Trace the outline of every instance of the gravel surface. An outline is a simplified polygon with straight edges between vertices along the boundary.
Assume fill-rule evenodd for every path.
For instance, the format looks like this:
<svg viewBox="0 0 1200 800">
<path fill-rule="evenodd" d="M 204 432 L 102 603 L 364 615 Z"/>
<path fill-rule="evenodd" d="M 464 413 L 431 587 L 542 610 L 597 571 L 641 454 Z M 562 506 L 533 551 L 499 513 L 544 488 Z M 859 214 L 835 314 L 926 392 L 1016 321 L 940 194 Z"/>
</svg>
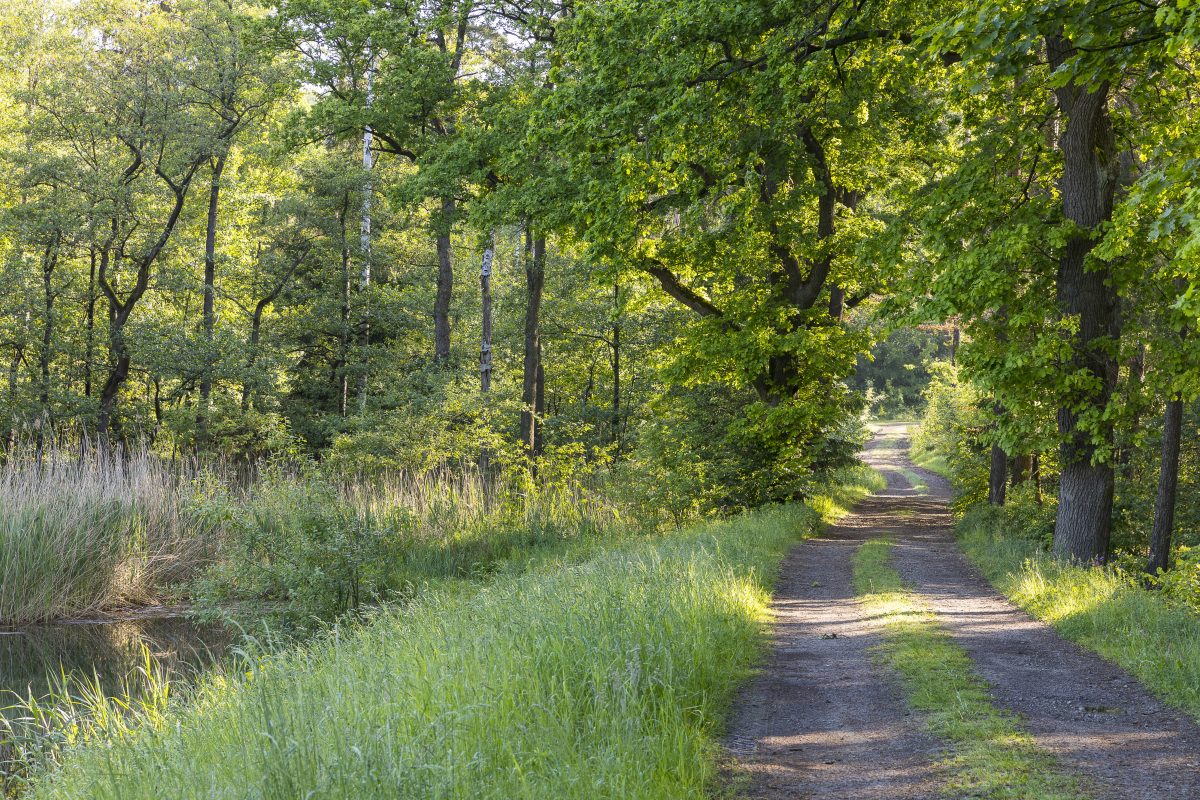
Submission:
<svg viewBox="0 0 1200 800">
<path fill-rule="evenodd" d="M 894 677 L 871 660 L 869 648 L 879 642 L 881 620 L 868 616 L 854 598 L 850 557 L 861 542 L 886 534 L 894 540 L 893 564 L 975 662 L 979 673 L 991 687 L 995 705 L 1016 712 L 1042 748 L 1052 753 L 1067 771 L 1083 776 L 1099 798 L 1118 800 L 1200 800 L 1200 726 L 1158 702 L 1123 671 L 1067 641 L 1002 598 L 969 563 L 954 542 L 948 510 L 949 487 L 941 477 L 917 468 L 907 459 L 907 433 L 903 425 L 880 426 L 863 458 L 888 476 L 888 490 L 862 500 L 841 523 L 794 548 L 784 562 L 773 605 L 776 616 L 772 651 L 762 671 L 740 695 L 726 742 L 727 751 L 750 777 L 749 798 L 832 798 L 860 800 L 944 797 L 935 765 L 944 755 L 943 745 L 925 733 L 920 718 L 907 710 Z M 917 473 L 927 487 L 914 487 L 902 470 Z"/>
</svg>

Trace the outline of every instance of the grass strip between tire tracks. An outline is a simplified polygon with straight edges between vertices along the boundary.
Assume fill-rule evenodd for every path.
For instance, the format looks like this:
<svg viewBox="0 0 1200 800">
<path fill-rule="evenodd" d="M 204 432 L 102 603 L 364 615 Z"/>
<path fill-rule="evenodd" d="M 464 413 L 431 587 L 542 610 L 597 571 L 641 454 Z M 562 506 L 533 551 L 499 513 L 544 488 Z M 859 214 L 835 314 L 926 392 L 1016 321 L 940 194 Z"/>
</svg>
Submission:
<svg viewBox="0 0 1200 800">
<path fill-rule="evenodd" d="M 876 650 L 879 660 L 898 674 L 909 706 L 922 713 L 930 732 L 950 745 L 950 755 L 939 766 L 945 775 L 947 795 L 993 800 L 1085 800 L 1088 796 L 1078 779 L 1063 772 L 1051 755 L 1039 749 L 1031 735 L 1023 729 L 1015 715 L 993 706 L 986 684 L 974 671 L 970 657 L 950 637 L 916 595 L 905 588 L 897 571 L 889 565 L 892 542 L 884 537 L 861 544 L 854 557 L 855 590 L 869 613 L 885 616 L 884 641 Z"/>
</svg>

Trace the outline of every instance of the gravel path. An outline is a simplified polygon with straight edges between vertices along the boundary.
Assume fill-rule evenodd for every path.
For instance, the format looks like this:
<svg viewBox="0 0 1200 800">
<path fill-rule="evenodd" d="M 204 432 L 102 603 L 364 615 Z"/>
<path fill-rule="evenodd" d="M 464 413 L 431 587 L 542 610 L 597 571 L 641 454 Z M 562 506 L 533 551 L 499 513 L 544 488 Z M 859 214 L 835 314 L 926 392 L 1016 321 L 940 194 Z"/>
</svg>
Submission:
<svg viewBox="0 0 1200 800">
<path fill-rule="evenodd" d="M 943 745 L 924 732 L 919 718 L 909 714 L 893 677 L 872 662 L 868 649 L 879 641 L 881 621 L 866 615 L 854 598 L 850 557 L 861 542 L 886 534 L 894 540 L 893 564 L 976 663 L 979 674 L 991 685 L 995 705 L 1017 712 L 1040 746 L 1054 754 L 1066 770 L 1085 776 L 1104 800 L 1189 800 L 1200 797 L 1200 726 L 1162 705 L 1121 670 L 1059 637 L 1053 630 L 1012 606 L 985 581 L 960 552 L 952 536 L 947 505 L 949 488 L 941 477 L 915 468 L 908 460 L 905 427 L 882 426 L 864 458 L 888 476 L 888 490 L 863 500 L 840 524 L 794 548 L 784 562 L 774 604 L 776 619 L 773 650 L 763 670 L 738 701 L 726 747 L 752 779 L 746 797 L 768 800 L 779 798 L 904 799 L 942 797 L 934 765 L 943 757 Z M 928 487 L 913 487 L 910 477 L 915 473 Z"/>
</svg>

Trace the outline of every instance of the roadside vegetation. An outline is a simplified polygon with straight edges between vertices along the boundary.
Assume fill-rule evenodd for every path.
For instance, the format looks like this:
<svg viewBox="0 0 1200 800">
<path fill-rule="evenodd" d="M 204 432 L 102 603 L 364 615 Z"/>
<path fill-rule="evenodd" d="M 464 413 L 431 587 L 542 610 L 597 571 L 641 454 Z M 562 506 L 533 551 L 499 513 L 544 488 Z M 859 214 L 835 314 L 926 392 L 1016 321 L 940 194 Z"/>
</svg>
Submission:
<svg viewBox="0 0 1200 800">
<path fill-rule="evenodd" d="M 1030 537 L 1013 517 L 984 507 L 971 512 L 958 524 L 964 551 L 997 588 L 1032 615 L 1053 625 L 1064 637 L 1090 649 L 1129 672 L 1165 703 L 1180 709 L 1200 721 L 1200 588 L 1196 585 L 1194 568 L 1175 568 L 1147 587 L 1138 562 L 1119 562 L 1104 568 L 1065 564 L 1052 558 L 1041 541 Z"/>
<path fill-rule="evenodd" d="M 300 645 L 252 650 L 192 683 L 174 684 L 147 660 L 118 697 L 104 693 L 92 680 L 66 679 L 49 698 L 25 698 L 0 736 L 10 792 L 33 786 L 32 798 L 158 798 L 163 785 L 181 787 L 179 797 L 293 797 L 300 787 L 317 787 L 327 797 L 401 796 L 702 798 L 715 777 L 716 739 L 731 693 L 755 662 L 763 636 L 770 587 L 783 552 L 881 483 L 876 473 L 857 467 L 805 505 L 782 506 L 666 534 L 591 542 L 576 538 L 552 550 L 524 549 L 501 570 L 477 572 L 460 582 L 430 586 L 406 603 L 380 608 L 363 624 L 340 626 Z"/>
</svg>

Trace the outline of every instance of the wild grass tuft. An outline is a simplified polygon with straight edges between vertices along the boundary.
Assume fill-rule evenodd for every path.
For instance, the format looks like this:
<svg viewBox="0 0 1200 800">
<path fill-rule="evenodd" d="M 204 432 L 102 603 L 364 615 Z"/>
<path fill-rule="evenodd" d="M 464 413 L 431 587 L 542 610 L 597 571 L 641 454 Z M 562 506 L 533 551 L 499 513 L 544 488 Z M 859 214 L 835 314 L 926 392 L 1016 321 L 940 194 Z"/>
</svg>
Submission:
<svg viewBox="0 0 1200 800">
<path fill-rule="evenodd" d="M 877 651 L 882 661 L 898 673 L 910 706 L 923 713 L 929 730 L 953 748 L 941 766 L 947 778 L 946 793 L 954 796 L 1003 800 L 1079 800 L 1085 797 L 1076 779 L 1062 773 L 1050 755 L 1038 749 L 1033 738 L 1021 728 L 1017 717 L 993 706 L 987 685 L 975 674 L 971 658 L 957 645 L 915 595 L 906 590 L 897 571 L 889 565 L 892 543 L 883 538 L 861 544 L 854 557 L 854 578 L 857 591 L 871 613 L 886 615 L 884 642 Z"/>
<path fill-rule="evenodd" d="M 76 749 L 32 791 L 36 798 L 198 798 L 393 797 L 554 798 L 702 798 L 715 775 L 715 732 L 735 685 L 748 673 L 762 642 L 770 582 L 788 545 L 820 524 L 816 513 L 803 507 L 781 507 L 653 540 L 622 543 L 582 563 L 499 578 L 473 592 L 430 592 L 399 611 L 381 613 L 372 623 L 281 655 L 239 680 L 203 690 L 204 701 L 113 742 Z"/>
<path fill-rule="evenodd" d="M 0 625 L 45 620 L 146 601 L 153 597 L 154 588 L 166 578 L 179 577 L 207 545 L 206 531 L 196 529 L 182 510 L 188 499 L 186 486 L 182 486 L 159 460 L 142 452 L 125 455 L 52 451 L 35 458 L 14 457 L 0 465 Z"/>
</svg>

